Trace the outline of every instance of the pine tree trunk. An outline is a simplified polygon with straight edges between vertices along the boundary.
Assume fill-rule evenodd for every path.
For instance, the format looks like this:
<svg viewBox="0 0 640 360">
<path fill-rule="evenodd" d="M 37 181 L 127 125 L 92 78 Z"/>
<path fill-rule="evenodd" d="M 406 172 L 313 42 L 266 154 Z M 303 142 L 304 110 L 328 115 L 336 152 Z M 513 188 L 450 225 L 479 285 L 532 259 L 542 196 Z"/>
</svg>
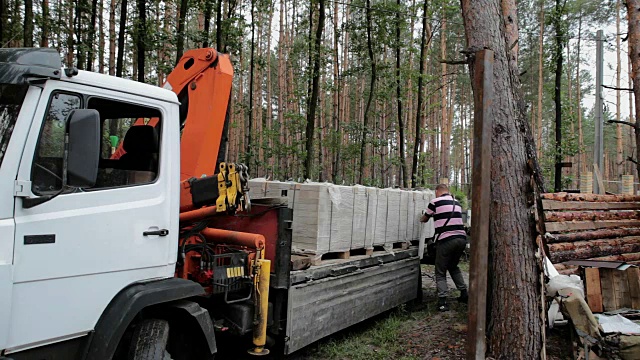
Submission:
<svg viewBox="0 0 640 360">
<path fill-rule="evenodd" d="M 210 32 L 210 28 L 212 9 L 212 1 L 214 0 L 204 0 L 205 7 L 204 8 L 204 27 L 203 42 L 202 47 L 205 48 L 209 47 Z M 218 2 L 220 1 L 215 1 Z"/>
<path fill-rule="evenodd" d="M 556 0 L 554 19 L 555 33 L 556 37 L 555 60 L 556 64 L 555 71 L 555 90 L 554 94 L 555 110 L 555 159 L 554 188 L 556 192 L 562 191 L 562 169 L 561 165 L 563 149 L 562 148 L 562 103 L 561 94 L 563 67 L 563 49 L 564 43 L 562 27 L 562 18 L 561 14 L 565 11 L 561 5 L 561 0 Z"/>
<path fill-rule="evenodd" d="M 359 174 L 358 183 L 362 184 L 364 179 L 365 161 L 366 142 L 369 124 L 369 113 L 374 96 L 375 85 L 377 76 L 376 69 L 377 68 L 373 50 L 372 37 L 372 24 L 371 5 L 371 1 L 367 0 L 365 12 L 366 20 L 367 46 L 371 68 L 371 74 L 370 87 L 366 105 L 363 115 L 363 125 L 360 146 L 360 151 Z"/>
<path fill-rule="evenodd" d="M 222 43 L 223 36 L 222 35 L 223 30 L 222 29 L 222 1 L 224 0 L 217 0 L 216 3 L 217 3 L 216 10 L 216 46 L 219 51 L 223 51 L 224 46 Z"/>
<path fill-rule="evenodd" d="M 536 141 L 537 151 L 537 157 L 542 157 L 542 123 L 543 83 L 543 56 L 544 32 L 545 18 L 544 9 L 544 0 L 540 0 L 540 17 L 539 26 L 540 28 L 538 50 L 538 93 L 537 98 L 538 102 L 537 115 L 537 131 L 536 133 L 537 137 Z"/>
<path fill-rule="evenodd" d="M 68 6 L 68 19 L 67 25 L 68 29 L 66 41 L 67 43 L 67 53 L 66 55 L 67 67 L 73 67 L 74 49 L 74 6 L 71 1 Z"/>
<path fill-rule="evenodd" d="M 126 30 L 127 6 L 127 0 L 121 0 L 120 17 L 119 29 L 118 42 L 117 59 L 116 68 L 116 77 L 123 77 L 124 55 L 125 40 Z"/>
<path fill-rule="evenodd" d="M 104 9 L 104 0 L 100 0 L 99 8 L 98 21 L 99 33 L 98 38 L 99 36 L 98 45 L 99 43 L 98 56 L 98 69 L 99 73 L 104 73 L 104 63 L 105 65 L 104 58 L 105 41 L 104 28 L 104 21 L 103 17 Z"/>
<path fill-rule="evenodd" d="M 322 37 L 324 27 L 325 13 L 325 0 L 318 0 L 319 7 L 318 8 L 318 22 L 315 35 L 315 41 L 313 47 L 313 62 L 312 83 L 312 88 L 311 95 L 308 106 L 305 135 L 306 137 L 306 143 L 305 147 L 306 153 L 304 164 L 304 175 L 305 179 L 311 179 L 312 173 L 311 173 L 313 161 L 313 145 L 315 126 L 315 114 L 318 100 L 319 86 Z"/>
<path fill-rule="evenodd" d="M 0 47 L 5 47 L 8 40 L 7 32 L 8 28 L 8 15 L 9 7 L 8 0 L 0 0 Z"/>
<path fill-rule="evenodd" d="M 33 0 L 25 0 L 25 7 L 24 24 L 23 31 L 24 29 L 23 40 L 23 47 L 33 47 L 33 34 L 34 30 L 33 23 L 34 22 L 33 15 Z"/>
<path fill-rule="evenodd" d="M 491 48 L 495 53 L 493 76 L 494 98 L 491 108 L 501 110 L 492 112 L 492 131 L 491 197 L 490 214 L 490 247 L 487 319 L 491 319 L 487 331 L 488 356 L 498 359 L 540 359 L 543 351 L 543 308 L 539 270 L 535 254 L 535 224 L 529 210 L 528 199 L 533 190 L 531 186 L 531 173 L 527 170 L 529 161 L 537 168 L 535 148 L 526 114 L 526 106 L 519 90 L 520 84 L 518 68 L 513 60 L 506 56 L 509 52 L 509 37 L 504 31 L 504 7 L 515 7 L 515 0 L 461 0 L 466 36 L 469 49 Z M 471 75 L 472 80 L 474 66 L 472 58 Z M 474 88 L 474 92 L 482 90 Z M 517 19 L 512 20 L 517 25 Z"/>
<path fill-rule="evenodd" d="M 428 2 L 423 0 L 423 6 L 422 27 L 420 53 L 419 73 L 417 94 L 417 98 L 415 126 L 415 135 L 412 166 L 411 176 L 412 180 L 412 187 L 417 187 L 419 183 L 418 180 L 418 166 L 420 149 L 424 140 L 421 133 L 422 121 L 422 112 L 423 108 L 422 104 L 423 100 L 423 86 L 425 74 L 426 49 L 427 45 L 427 18 Z"/>
<path fill-rule="evenodd" d="M 338 4 L 334 2 L 333 7 L 334 12 L 333 15 L 333 80 L 334 87 L 332 104 L 333 108 L 332 112 L 333 124 L 333 134 L 332 153 L 331 181 L 336 182 L 338 173 L 340 158 L 341 137 L 340 134 L 340 98 L 342 83 L 339 77 L 339 54 L 338 27 L 339 11 Z"/>
<path fill-rule="evenodd" d="M 636 149 L 636 144 L 634 140 L 635 132 L 634 127 L 629 128 L 629 144 L 631 157 L 635 153 Z M 633 92 L 629 92 L 629 123 L 635 123 L 634 108 L 633 96 L 634 96 Z M 632 64 L 630 57 L 627 62 L 628 64 L 628 88 L 633 89 Z M 627 41 L 628 47 L 628 54 L 630 54 L 631 48 L 630 41 Z M 634 173 L 632 166 L 630 168 L 629 175 Z M 629 161 L 630 166 L 634 164 Z M 638 159 L 636 156 L 636 161 Z"/>
<path fill-rule="evenodd" d="M 397 108 L 397 117 L 399 132 L 399 155 L 401 166 L 401 171 L 402 185 L 404 188 L 408 188 L 408 179 L 406 166 L 405 145 L 405 127 L 402 116 L 401 75 L 400 69 L 401 63 L 400 54 L 401 56 L 401 16 L 400 18 L 401 1 L 397 0 L 396 4 L 398 9 L 396 15 L 396 86 Z"/>
<path fill-rule="evenodd" d="M 448 125 L 448 102 L 447 97 L 448 91 L 447 68 L 447 63 L 442 61 L 441 68 L 441 112 L 442 114 L 440 126 L 440 170 L 438 178 L 449 177 L 449 163 L 448 144 L 451 143 L 447 133 Z M 441 59 L 445 60 L 447 48 L 446 38 L 447 22 L 443 8 L 442 12 L 441 27 Z"/>
<path fill-rule="evenodd" d="M 621 0 L 616 0 L 616 54 L 617 58 L 616 67 L 616 86 L 618 90 L 621 86 L 621 41 L 620 18 L 620 14 Z M 622 175 L 624 175 L 623 144 L 622 126 L 619 122 L 616 126 L 616 138 L 617 142 L 616 153 L 616 181 L 622 181 Z M 616 93 L 616 120 L 621 121 L 621 91 L 619 90 Z M 622 192 L 622 183 L 620 183 L 619 191 Z"/>
<path fill-rule="evenodd" d="M 581 102 L 582 98 L 581 91 L 581 78 L 580 69 L 581 61 L 580 52 L 582 21 L 582 12 L 581 10 L 578 19 L 578 35 L 576 53 L 577 51 L 576 78 L 576 87 L 577 109 L 578 133 L 579 156 L 578 157 L 578 168 L 579 174 L 585 171 L 586 167 L 586 156 L 584 146 L 582 119 L 582 106 Z"/>
<path fill-rule="evenodd" d="M 634 105 L 635 109 L 635 123 L 632 124 L 635 131 L 636 165 L 636 170 L 639 177 L 640 177 L 640 131 L 639 127 L 640 121 L 640 111 L 637 110 L 640 108 L 640 11 L 636 10 L 640 8 L 640 0 L 627 0 L 626 4 L 628 17 L 628 38 L 630 49 L 629 53 L 632 70 L 631 77 L 633 81 L 633 90 L 635 101 Z"/>
<path fill-rule="evenodd" d="M 87 35 L 87 57 L 86 70 L 91 71 L 93 70 L 93 65 L 95 53 L 94 47 L 95 33 L 96 22 L 97 12 L 97 0 L 92 0 L 90 29 Z"/>
<path fill-rule="evenodd" d="M 50 24 L 49 20 L 50 14 L 49 4 L 49 0 L 42 0 L 42 25 L 40 41 L 40 47 L 44 48 L 49 46 L 49 40 Z M 2 44 L 1 35 L 0 36 L 0 45 Z M 0 7 L 4 7 L 6 5 L 0 4 Z M 6 10 L 0 10 L 0 12 L 4 12 Z M 3 32 L 0 28 L 0 34 Z"/>
<path fill-rule="evenodd" d="M 116 70 L 116 34 L 115 30 L 116 14 L 116 10 L 117 0 L 110 0 L 109 21 L 109 59 L 108 72 L 110 76 L 115 76 Z"/>
<path fill-rule="evenodd" d="M 85 7 L 85 0 L 76 0 L 76 6 L 74 22 L 75 26 L 76 45 L 77 67 L 79 70 L 83 70 L 85 66 L 86 58 L 85 59 L 86 51 L 85 34 L 83 30 L 84 20 L 85 11 L 87 10 Z"/>
<path fill-rule="evenodd" d="M 138 10 L 137 33 L 137 60 L 138 74 L 137 81 L 145 83 L 145 80 L 146 39 L 147 34 L 146 25 L 146 0 L 138 0 L 137 3 Z"/>
<path fill-rule="evenodd" d="M 269 4 L 267 28 L 267 41 L 266 52 L 267 56 L 266 65 L 266 107 L 266 123 L 268 134 L 272 134 L 273 128 L 272 90 L 271 65 L 272 64 L 271 47 L 271 32 L 274 8 L 274 4 Z M 275 144 L 274 143 L 272 135 L 267 135 L 267 149 L 273 149 Z M 269 171 L 273 172 L 274 164 L 274 156 L 269 156 L 268 159 Z"/>
<path fill-rule="evenodd" d="M 188 4 L 188 0 L 180 0 L 179 16 L 178 20 L 177 37 L 176 54 L 176 58 L 175 63 L 177 64 L 182 56 L 184 51 L 185 31 L 185 26 L 186 16 Z M 127 1 L 123 0 L 121 1 Z"/>
<path fill-rule="evenodd" d="M 253 153 L 252 135 L 253 123 L 253 100 L 254 78 L 254 73 L 255 65 L 254 61 L 255 51 L 255 21 L 251 21 L 251 46 L 250 55 L 249 88 L 248 95 L 249 99 L 248 114 L 248 126 L 246 127 L 245 140 L 245 151 L 247 159 L 247 164 L 251 165 L 254 154 Z M 255 0 L 251 0 L 251 18 L 255 20 Z M 255 172 L 258 169 L 254 169 Z"/>
</svg>

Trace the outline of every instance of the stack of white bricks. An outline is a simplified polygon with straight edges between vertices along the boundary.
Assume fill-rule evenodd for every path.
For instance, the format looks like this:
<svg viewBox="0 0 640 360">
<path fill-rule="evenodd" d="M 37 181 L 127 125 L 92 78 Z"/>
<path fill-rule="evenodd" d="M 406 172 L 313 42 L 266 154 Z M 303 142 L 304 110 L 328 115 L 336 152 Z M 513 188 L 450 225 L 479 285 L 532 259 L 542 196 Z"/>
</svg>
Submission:
<svg viewBox="0 0 640 360">
<path fill-rule="evenodd" d="M 383 246 L 389 248 L 396 243 L 414 241 L 425 235 L 433 236 L 433 223 L 422 224 L 418 221 L 429 203 L 434 197 L 434 192 L 430 190 L 420 191 L 411 191 L 396 189 L 382 189 L 360 186 L 344 186 L 325 183 L 299 183 L 270 181 L 263 179 L 250 179 L 249 183 L 251 199 L 268 198 L 286 198 L 293 212 L 292 236 L 294 249 L 300 251 L 308 251 L 318 254 L 337 252 L 345 252 L 358 249 L 371 249 L 375 246 Z"/>
</svg>

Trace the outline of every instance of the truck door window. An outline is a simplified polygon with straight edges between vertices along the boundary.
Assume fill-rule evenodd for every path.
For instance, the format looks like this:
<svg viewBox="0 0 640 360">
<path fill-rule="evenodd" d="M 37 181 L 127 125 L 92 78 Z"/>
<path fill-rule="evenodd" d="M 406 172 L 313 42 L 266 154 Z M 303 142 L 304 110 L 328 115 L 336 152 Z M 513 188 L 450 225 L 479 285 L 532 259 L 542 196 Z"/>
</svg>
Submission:
<svg viewBox="0 0 640 360">
<path fill-rule="evenodd" d="M 82 101 L 79 95 L 67 93 L 54 93 L 51 97 L 42 127 L 32 168 L 32 191 L 36 194 L 40 194 L 59 191 L 62 185 L 62 172 L 64 145 L 65 126 L 67 117 L 72 110 L 80 108 Z"/>
<path fill-rule="evenodd" d="M 17 120 L 20 109 L 26 94 L 28 86 L 24 85 L 0 84 L 0 165 L 1 165 L 15 124 Z"/>
<path fill-rule="evenodd" d="M 158 175 L 159 160 L 161 117 L 160 110 L 108 99 L 94 97 L 89 99 L 87 108 L 98 110 L 102 123 L 102 135 L 101 156 L 98 177 L 95 188 L 102 188 L 146 184 L 154 182 Z"/>
</svg>

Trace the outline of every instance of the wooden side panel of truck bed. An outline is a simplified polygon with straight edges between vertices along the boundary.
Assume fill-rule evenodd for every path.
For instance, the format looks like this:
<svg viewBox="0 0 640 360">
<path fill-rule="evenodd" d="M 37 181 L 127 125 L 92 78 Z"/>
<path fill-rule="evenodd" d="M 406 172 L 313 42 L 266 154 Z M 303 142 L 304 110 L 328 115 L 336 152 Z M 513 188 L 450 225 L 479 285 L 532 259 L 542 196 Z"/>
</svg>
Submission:
<svg viewBox="0 0 640 360">
<path fill-rule="evenodd" d="M 414 299 L 417 297 L 421 264 L 416 256 L 405 259 L 362 269 L 344 275 L 312 281 L 292 286 L 289 291 L 287 324 L 285 353 L 289 354 L 329 335 Z"/>
</svg>

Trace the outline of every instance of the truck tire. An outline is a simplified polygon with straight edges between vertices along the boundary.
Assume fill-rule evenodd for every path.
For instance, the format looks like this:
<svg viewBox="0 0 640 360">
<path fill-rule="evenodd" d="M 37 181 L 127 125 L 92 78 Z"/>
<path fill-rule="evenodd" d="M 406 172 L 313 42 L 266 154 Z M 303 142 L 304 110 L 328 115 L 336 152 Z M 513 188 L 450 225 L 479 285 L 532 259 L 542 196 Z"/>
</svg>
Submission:
<svg viewBox="0 0 640 360">
<path fill-rule="evenodd" d="M 131 360 L 170 360 L 173 359 L 166 349 L 169 337 L 169 321 L 158 319 L 148 319 L 142 321 L 137 325 L 132 337 L 128 357 Z"/>
</svg>

